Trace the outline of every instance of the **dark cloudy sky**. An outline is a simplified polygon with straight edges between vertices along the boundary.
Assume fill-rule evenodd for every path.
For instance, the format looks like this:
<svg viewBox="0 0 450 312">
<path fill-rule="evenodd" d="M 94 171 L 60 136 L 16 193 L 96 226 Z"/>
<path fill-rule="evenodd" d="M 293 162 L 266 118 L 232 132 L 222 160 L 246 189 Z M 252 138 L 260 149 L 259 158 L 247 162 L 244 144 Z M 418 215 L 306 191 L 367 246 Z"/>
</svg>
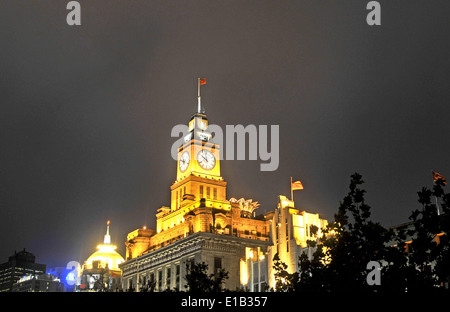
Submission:
<svg viewBox="0 0 450 312">
<path fill-rule="evenodd" d="M 72 28 L 66 24 L 66 1 L 7 1 L 0 3 L 0 238 L 0 263 L 17 250 L 25 248 L 35 254 L 39 263 L 63 266 L 71 260 L 83 262 L 103 239 L 106 221 L 111 219 L 111 235 L 123 256 L 126 233 L 144 225 L 154 228 L 157 208 L 169 204 L 169 191 L 176 175 L 176 162 L 170 157 L 170 149 L 175 139 L 170 137 L 171 127 L 188 121 L 196 108 L 196 77 L 207 77 L 207 85 L 202 88 L 202 98 L 210 123 L 221 125 L 280 125 L 280 166 L 275 172 L 259 172 L 260 161 L 223 161 L 222 174 L 228 184 L 228 197 L 253 198 L 261 203 L 260 212 L 275 209 L 278 194 L 289 196 L 290 177 L 303 182 L 305 189 L 294 193 L 296 205 L 331 220 L 347 190 L 351 173 L 357 171 L 363 175 L 368 203 L 372 208 L 372 219 L 388 226 L 406 222 L 412 210 L 418 208 L 417 191 L 432 184 L 431 169 L 450 177 L 449 153 L 450 45 L 449 1 L 379 1 L 382 8 L 381 26 L 371 27 L 366 24 L 366 0 L 238 0 L 184 0 L 172 1 L 134 0 L 80 1 L 82 26 Z"/>
</svg>

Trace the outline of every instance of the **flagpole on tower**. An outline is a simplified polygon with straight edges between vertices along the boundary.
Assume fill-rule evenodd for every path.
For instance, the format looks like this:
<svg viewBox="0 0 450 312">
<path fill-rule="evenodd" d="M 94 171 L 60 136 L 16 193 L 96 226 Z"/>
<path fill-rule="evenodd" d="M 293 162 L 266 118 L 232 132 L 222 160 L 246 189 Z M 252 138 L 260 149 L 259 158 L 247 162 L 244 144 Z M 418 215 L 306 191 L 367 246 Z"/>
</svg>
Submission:
<svg viewBox="0 0 450 312">
<path fill-rule="evenodd" d="M 440 174 L 434 171 L 432 171 L 433 181 L 433 186 L 437 180 L 440 179 L 444 182 L 444 185 L 448 184 L 447 183 L 446 179 Z M 438 201 L 437 196 L 435 196 L 435 200 L 437 211 L 438 217 L 440 214 L 440 213 Z"/>
<path fill-rule="evenodd" d="M 294 201 L 293 196 L 293 191 L 296 190 L 301 190 L 303 189 L 303 185 L 302 185 L 301 181 L 298 181 L 292 182 L 292 176 L 291 179 L 291 199 L 292 203 Z"/>
<path fill-rule="evenodd" d="M 291 184 L 290 182 L 291 188 L 291 201 L 293 201 L 293 195 L 292 182 L 292 176 L 291 179 Z"/>
<path fill-rule="evenodd" d="M 201 103 L 200 88 L 200 78 L 198 78 L 198 113 L 201 113 Z"/>
<path fill-rule="evenodd" d="M 435 203 L 437 211 L 438 216 L 440 215 L 438 203 L 436 195 L 435 197 Z M 433 181 L 433 185 L 434 185 L 436 180 L 435 173 L 436 172 L 432 171 Z"/>
</svg>

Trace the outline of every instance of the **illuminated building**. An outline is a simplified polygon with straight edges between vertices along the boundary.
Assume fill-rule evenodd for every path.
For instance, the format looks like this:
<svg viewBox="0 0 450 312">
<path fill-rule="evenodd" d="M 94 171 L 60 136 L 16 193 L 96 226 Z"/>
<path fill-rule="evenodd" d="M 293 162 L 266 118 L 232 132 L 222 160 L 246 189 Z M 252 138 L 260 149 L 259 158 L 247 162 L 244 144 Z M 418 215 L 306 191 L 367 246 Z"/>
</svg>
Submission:
<svg viewBox="0 0 450 312">
<path fill-rule="evenodd" d="M 275 211 L 268 213 L 265 217 L 270 218 L 273 247 L 272 245 L 269 250 L 269 274 L 272 278 L 269 281 L 270 286 L 274 287 L 273 273 L 273 257 L 278 253 L 280 260 L 287 264 L 287 272 L 292 273 L 299 270 L 298 265 L 298 260 L 301 253 L 306 253 L 310 259 L 314 251 L 312 247 L 307 247 L 307 241 L 316 239 L 322 235 L 322 231 L 328 224 L 327 220 L 320 218 L 319 214 L 308 213 L 302 210 L 296 209 L 293 201 L 282 195 L 279 195 L 279 202 Z M 317 230 L 314 234 L 313 226 L 317 227 Z"/>
<path fill-rule="evenodd" d="M 65 268 L 67 267 L 47 267 L 47 269 L 46 273 L 52 275 L 63 283 L 65 292 L 72 292 L 76 289 L 75 288 L 78 275 L 76 271 L 76 270 Z"/>
<path fill-rule="evenodd" d="M 45 273 L 46 269 L 46 264 L 40 264 L 35 262 L 35 256 L 31 253 L 23 249 L 24 250 L 17 253 L 16 251 L 13 255 L 9 257 L 9 261 L 2 264 L 0 264 L 0 292 L 7 291 L 12 291 L 14 284 L 21 278 L 25 276 L 35 276 L 40 275 Z"/>
<path fill-rule="evenodd" d="M 64 284 L 57 278 L 51 274 L 40 274 L 42 275 L 32 276 L 30 275 L 20 278 L 18 282 L 13 285 L 13 292 L 60 292 L 64 291 Z"/>
<path fill-rule="evenodd" d="M 311 224 L 324 225 L 317 215 L 308 214 L 295 209 L 293 203 L 279 206 L 276 211 L 260 216 L 254 216 L 259 204 L 250 200 L 232 198 L 227 200 L 227 183 L 220 174 L 220 146 L 211 142 L 212 135 L 208 131 L 208 120 L 206 114 L 202 113 L 199 98 L 199 108 L 189 121 L 189 132 L 178 149 L 177 160 L 177 177 L 170 188 L 171 194 L 170 206 L 159 207 L 156 216 L 156 230 L 144 228 L 134 230 L 126 236 L 126 261 L 119 266 L 123 271 L 122 281 L 124 290 L 131 289 L 137 291 L 151 284 L 157 292 L 169 289 L 184 290 L 186 265 L 192 261 L 196 263 L 206 262 L 210 274 L 224 268 L 230 276 L 225 282 L 225 288 L 231 290 L 245 288 L 251 291 L 263 291 L 272 285 L 270 277 L 271 258 L 274 254 L 274 248 L 280 252 L 283 262 L 286 257 L 293 257 L 300 252 L 307 238 L 307 226 Z M 277 242 L 278 246 L 273 246 L 275 233 L 282 233 L 286 222 L 280 227 L 274 225 L 274 219 L 289 217 L 290 223 L 295 222 L 295 228 L 289 231 L 288 243 L 292 251 L 285 253 L 280 251 L 285 244 L 280 238 Z M 300 219 L 304 220 L 304 225 L 298 224 Z"/>
<path fill-rule="evenodd" d="M 122 256 L 115 251 L 117 247 L 111 243 L 111 239 L 109 233 L 109 226 L 110 222 L 108 220 L 107 225 L 107 232 L 104 238 L 104 243 L 97 246 L 98 250 L 91 255 L 85 262 L 83 266 L 79 286 L 76 288 L 81 291 L 112 291 L 121 289 L 121 281 L 120 281 L 122 273 L 118 265 L 125 261 Z"/>
</svg>

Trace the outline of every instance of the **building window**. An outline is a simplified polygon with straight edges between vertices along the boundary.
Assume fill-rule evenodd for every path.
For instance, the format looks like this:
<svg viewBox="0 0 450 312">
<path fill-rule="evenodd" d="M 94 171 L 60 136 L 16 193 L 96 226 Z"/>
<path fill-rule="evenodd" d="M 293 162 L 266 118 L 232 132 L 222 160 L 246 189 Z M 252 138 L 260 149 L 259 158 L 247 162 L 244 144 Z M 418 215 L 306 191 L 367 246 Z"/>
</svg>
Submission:
<svg viewBox="0 0 450 312">
<path fill-rule="evenodd" d="M 217 274 L 219 270 L 223 269 L 222 268 L 222 258 L 220 257 L 215 257 L 214 260 L 214 273 Z"/>
<path fill-rule="evenodd" d="M 257 262 L 253 262 L 252 274 L 253 276 L 253 291 L 255 292 L 259 292 L 259 261 L 255 261 Z"/>
<path fill-rule="evenodd" d="M 172 268 L 168 267 L 166 269 L 166 288 L 169 289 L 170 289 L 171 283 L 171 269 Z"/>
<path fill-rule="evenodd" d="M 207 187 L 206 189 L 207 195 L 206 193 L 206 198 L 208 198 L 209 200 L 210 196 L 210 187 Z"/>
<path fill-rule="evenodd" d="M 266 279 L 267 273 L 267 260 L 265 259 L 263 260 L 259 260 L 252 263 L 251 276 L 252 274 L 252 287 L 254 292 L 262 292 L 267 290 L 266 287 L 267 283 Z"/>
<path fill-rule="evenodd" d="M 128 287 L 130 290 L 133 289 L 133 283 L 132 279 L 129 279 L 129 283 Z"/>
<path fill-rule="evenodd" d="M 200 185 L 200 198 L 203 198 L 204 190 L 203 189 L 203 185 Z"/>
<path fill-rule="evenodd" d="M 213 199 L 216 200 L 217 200 L 217 188 L 214 188 L 213 191 Z"/>
<path fill-rule="evenodd" d="M 151 272 L 149 276 L 149 283 L 150 285 L 154 283 L 155 283 L 155 277 L 153 272 Z"/>
<path fill-rule="evenodd" d="M 177 264 L 176 267 L 176 285 L 175 287 L 178 292 L 180 288 L 180 264 Z"/>
<path fill-rule="evenodd" d="M 161 291 L 162 291 L 162 270 L 159 270 L 158 273 L 158 290 Z"/>
<path fill-rule="evenodd" d="M 194 267 L 195 263 L 195 262 L 194 258 L 192 258 L 187 260 L 186 261 L 186 266 L 187 272 L 185 273 L 189 273 L 190 270 Z"/>
</svg>

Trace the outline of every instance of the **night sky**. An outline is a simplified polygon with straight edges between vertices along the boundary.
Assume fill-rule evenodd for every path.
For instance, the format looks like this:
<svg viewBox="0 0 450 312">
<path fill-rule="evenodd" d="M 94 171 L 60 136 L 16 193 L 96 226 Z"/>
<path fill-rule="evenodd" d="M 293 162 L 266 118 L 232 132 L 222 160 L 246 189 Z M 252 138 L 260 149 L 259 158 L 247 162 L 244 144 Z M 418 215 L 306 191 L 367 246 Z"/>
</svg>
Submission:
<svg viewBox="0 0 450 312">
<path fill-rule="evenodd" d="M 36 262 L 62 267 L 72 260 L 83 262 L 103 239 L 107 220 L 111 220 L 111 237 L 124 257 L 126 233 L 144 225 L 156 229 L 155 212 L 161 206 L 170 204 L 170 186 L 176 178 L 176 162 L 171 158 L 170 149 L 176 139 L 170 136 L 172 126 L 187 123 L 197 107 L 197 77 L 207 78 L 207 84 L 202 87 L 202 100 L 210 123 L 220 125 L 280 125 L 280 164 L 275 172 L 260 172 L 260 160 L 222 161 L 222 175 L 228 183 L 228 197 L 249 198 L 261 202 L 259 213 L 274 210 L 279 194 L 290 196 L 290 177 L 303 182 L 304 190 L 293 193 L 297 208 L 320 214 L 331 221 L 348 189 L 351 173 L 358 172 L 364 177 L 367 203 L 372 207 L 372 219 L 387 227 L 407 222 L 411 211 L 418 208 L 417 193 L 423 186 L 432 187 L 432 169 L 450 178 L 449 154 L 450 44 L 450 1 L 381 1 L 381 26 L 368 26 L 366 22 L 368 0 L 254 0 L 198 0 L 172 1 L 134 0 L 80 1 L 82 26 L 67 26 L 67 1 L 0 1 L 0 236 L 0 262 L 5 262 L 11 254 L 24 248 L 36 255 Z"/>
</svg>

